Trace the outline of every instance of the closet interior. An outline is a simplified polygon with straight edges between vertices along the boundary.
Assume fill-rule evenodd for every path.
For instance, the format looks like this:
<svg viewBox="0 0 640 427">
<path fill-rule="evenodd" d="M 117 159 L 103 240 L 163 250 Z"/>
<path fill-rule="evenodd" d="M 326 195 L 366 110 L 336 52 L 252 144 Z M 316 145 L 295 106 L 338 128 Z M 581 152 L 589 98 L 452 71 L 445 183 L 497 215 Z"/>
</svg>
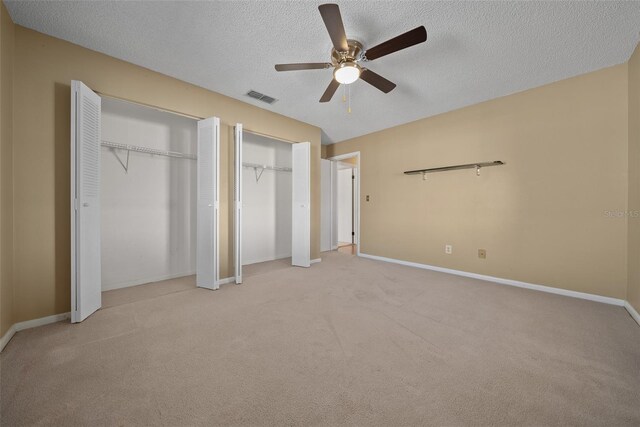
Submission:
<svg viewBox="0 0 640 427">
<path fill-rule="evenodd" d="M 100 188 L 101 196 L 101 265 L 102 291 L 110 290 L 183 277 L 182 286 L 195 286 L 196 259 L 197 121 L 182 116 L 119 100 L 103 98 L 101 116 Z"/>
<path fill-rule="evenodd" d="M 244 131 L 242 137 L 242 192 L 242 266 L 291 257 L 292 249 L 292 144 Z"/>
<path fill-rule="evenodd" d="M 234 273 L 220 278 L 220 136 L 220 117 L 196 119 L 154 108 L 101 96 L 83 83 L 73 80 L 71 88 L 71 322 L 81 322 L 100 308 L 197 287 L 214 291 L 226 283 L 242 284 L 242 265 L 291 257 L 291 266 L 307 267 L 311 266 L 310 251 L 310 142 L 289 143 L 247 131 L 245 144 L 243 125 L 237 122 L 234 129 L 234 151 L 233 207 L 233 247 Z M 122 288 L 132 288 L 125 291 L 114 291 Z"/>
</svg>

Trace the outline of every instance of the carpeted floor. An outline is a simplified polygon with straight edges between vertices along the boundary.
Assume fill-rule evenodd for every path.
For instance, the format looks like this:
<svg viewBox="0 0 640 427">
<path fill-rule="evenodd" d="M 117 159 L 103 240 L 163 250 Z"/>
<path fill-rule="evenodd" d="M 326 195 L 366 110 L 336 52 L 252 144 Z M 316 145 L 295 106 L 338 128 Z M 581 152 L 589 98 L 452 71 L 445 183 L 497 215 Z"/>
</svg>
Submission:
<svg viewBox="0 0 640 427">
<path fill-rule="evenodd" d="M 107 291 L 102 292 L 102 309 L 113 307 L 129 303 L 136 302 L 152 298 L 164 296 L 176 292 L 181 292 L 187 290 L 196 290 L 196 276 L 192 275 L 156 282 L 149 283 L 136 286 Z"/>
<path fill-rule="evenodd" d="M 216 292 L 190 288 L 102 309 L 81 324 L 59 323 L 17 333 L 1 355 L 1 425 L 30 425 L 354 425 L 640 425 L 640 328 L 623 308 L 369 260 L 334 252 L 323 254 L 323 262 L 309 268 L 279 268 L 248 276 L 242 286 L 226 285 Z"/>
</svg>

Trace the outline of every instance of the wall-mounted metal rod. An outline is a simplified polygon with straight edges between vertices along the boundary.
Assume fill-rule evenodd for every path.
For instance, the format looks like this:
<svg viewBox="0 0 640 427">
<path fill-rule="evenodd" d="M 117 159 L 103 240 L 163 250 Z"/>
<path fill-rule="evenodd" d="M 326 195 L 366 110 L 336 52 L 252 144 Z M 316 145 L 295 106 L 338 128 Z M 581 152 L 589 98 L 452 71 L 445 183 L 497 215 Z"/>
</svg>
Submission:
<svg viewBox="0 0 640 427">
<path fill-rule="evenodd" d="M 112 142 L 103 140 L 100 145 L 115 149 L 119 149 L 128 151 L 133 151 L 140 152 L 148 154 L 165 156 L 169 157 L 190 159 L 194 160 L 198 159 L 196 155 L 178 152 L 161 150 L 138 146 L 131 145 Z"/>
<path fill-rule="evenodd" d="M 409 175 L 430 173 L 464 169 L 476 169 L 478 172 L 480 168 L 484 167 L 504 165 L 505 163 L 501 161 L 495 161 L 491 162 L 485 162 L 465 164 L 441 167 L 422 169 L 406 171 L 403 173 Z"/>
</svg>

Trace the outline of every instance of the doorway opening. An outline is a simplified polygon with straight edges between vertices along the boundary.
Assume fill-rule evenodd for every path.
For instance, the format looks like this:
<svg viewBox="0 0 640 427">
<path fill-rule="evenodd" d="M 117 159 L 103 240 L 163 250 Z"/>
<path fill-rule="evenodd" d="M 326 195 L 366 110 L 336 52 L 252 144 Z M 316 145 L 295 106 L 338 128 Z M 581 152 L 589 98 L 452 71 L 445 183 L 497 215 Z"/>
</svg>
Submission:
<svg viewBox="0 0 640 427">
<path fill-rule="evenodd" d="M 337 245 L 340 252 L 354 253 L 356 244 L 355 237 L 355 214 L 354 210 L 355 178 L 355 159 L 351 158 L 340 161 L 336 161 L 337 171 L 337 180 L 336 184 L 337 196 L 336 210 L 337 222 Z"/>
<path fill-rule="evenodd" d="M 359 255 L 360 251 L 360 190 L 359 186 L 360 160 L 359 151 L 334 157 L 322 161 L 322 176 L 321 251 L 335 250 L 353 255 Z"/>
</svg>

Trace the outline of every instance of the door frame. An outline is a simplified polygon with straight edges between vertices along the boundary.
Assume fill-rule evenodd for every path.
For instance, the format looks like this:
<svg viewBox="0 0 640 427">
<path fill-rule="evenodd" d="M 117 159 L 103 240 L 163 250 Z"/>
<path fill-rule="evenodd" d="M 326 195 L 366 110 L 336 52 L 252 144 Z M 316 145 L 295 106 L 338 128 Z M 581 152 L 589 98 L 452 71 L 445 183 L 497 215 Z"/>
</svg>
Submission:
<svg viewBox="0 0 640 427">
<path fill-rule="evenodd" d="M 356 255 L 360 257 L 361 250 L 360 245 L 361 239 L 360 222 L 360 170 L 361 166 L 360 161 L 360 151 L 356 151 L 331 157 L 327 159 L 334 162 L 342 160 L 354 158 L 356 159 L 356 164 L 354 168 L 355 181 L 353 198 L 354 202 L 353 204 L 354 216 L 354 228 L 356 232 L 355 240 L 356 248 Z M 335 216 L 334 214 L 337 207 L 334 204 L 335 198 L 332 194 L 332 220 Z M 332 182 L 332 190 L 335 188 Z M 333 180 L 333 173 L 332 178 Z"/>
</svg>

